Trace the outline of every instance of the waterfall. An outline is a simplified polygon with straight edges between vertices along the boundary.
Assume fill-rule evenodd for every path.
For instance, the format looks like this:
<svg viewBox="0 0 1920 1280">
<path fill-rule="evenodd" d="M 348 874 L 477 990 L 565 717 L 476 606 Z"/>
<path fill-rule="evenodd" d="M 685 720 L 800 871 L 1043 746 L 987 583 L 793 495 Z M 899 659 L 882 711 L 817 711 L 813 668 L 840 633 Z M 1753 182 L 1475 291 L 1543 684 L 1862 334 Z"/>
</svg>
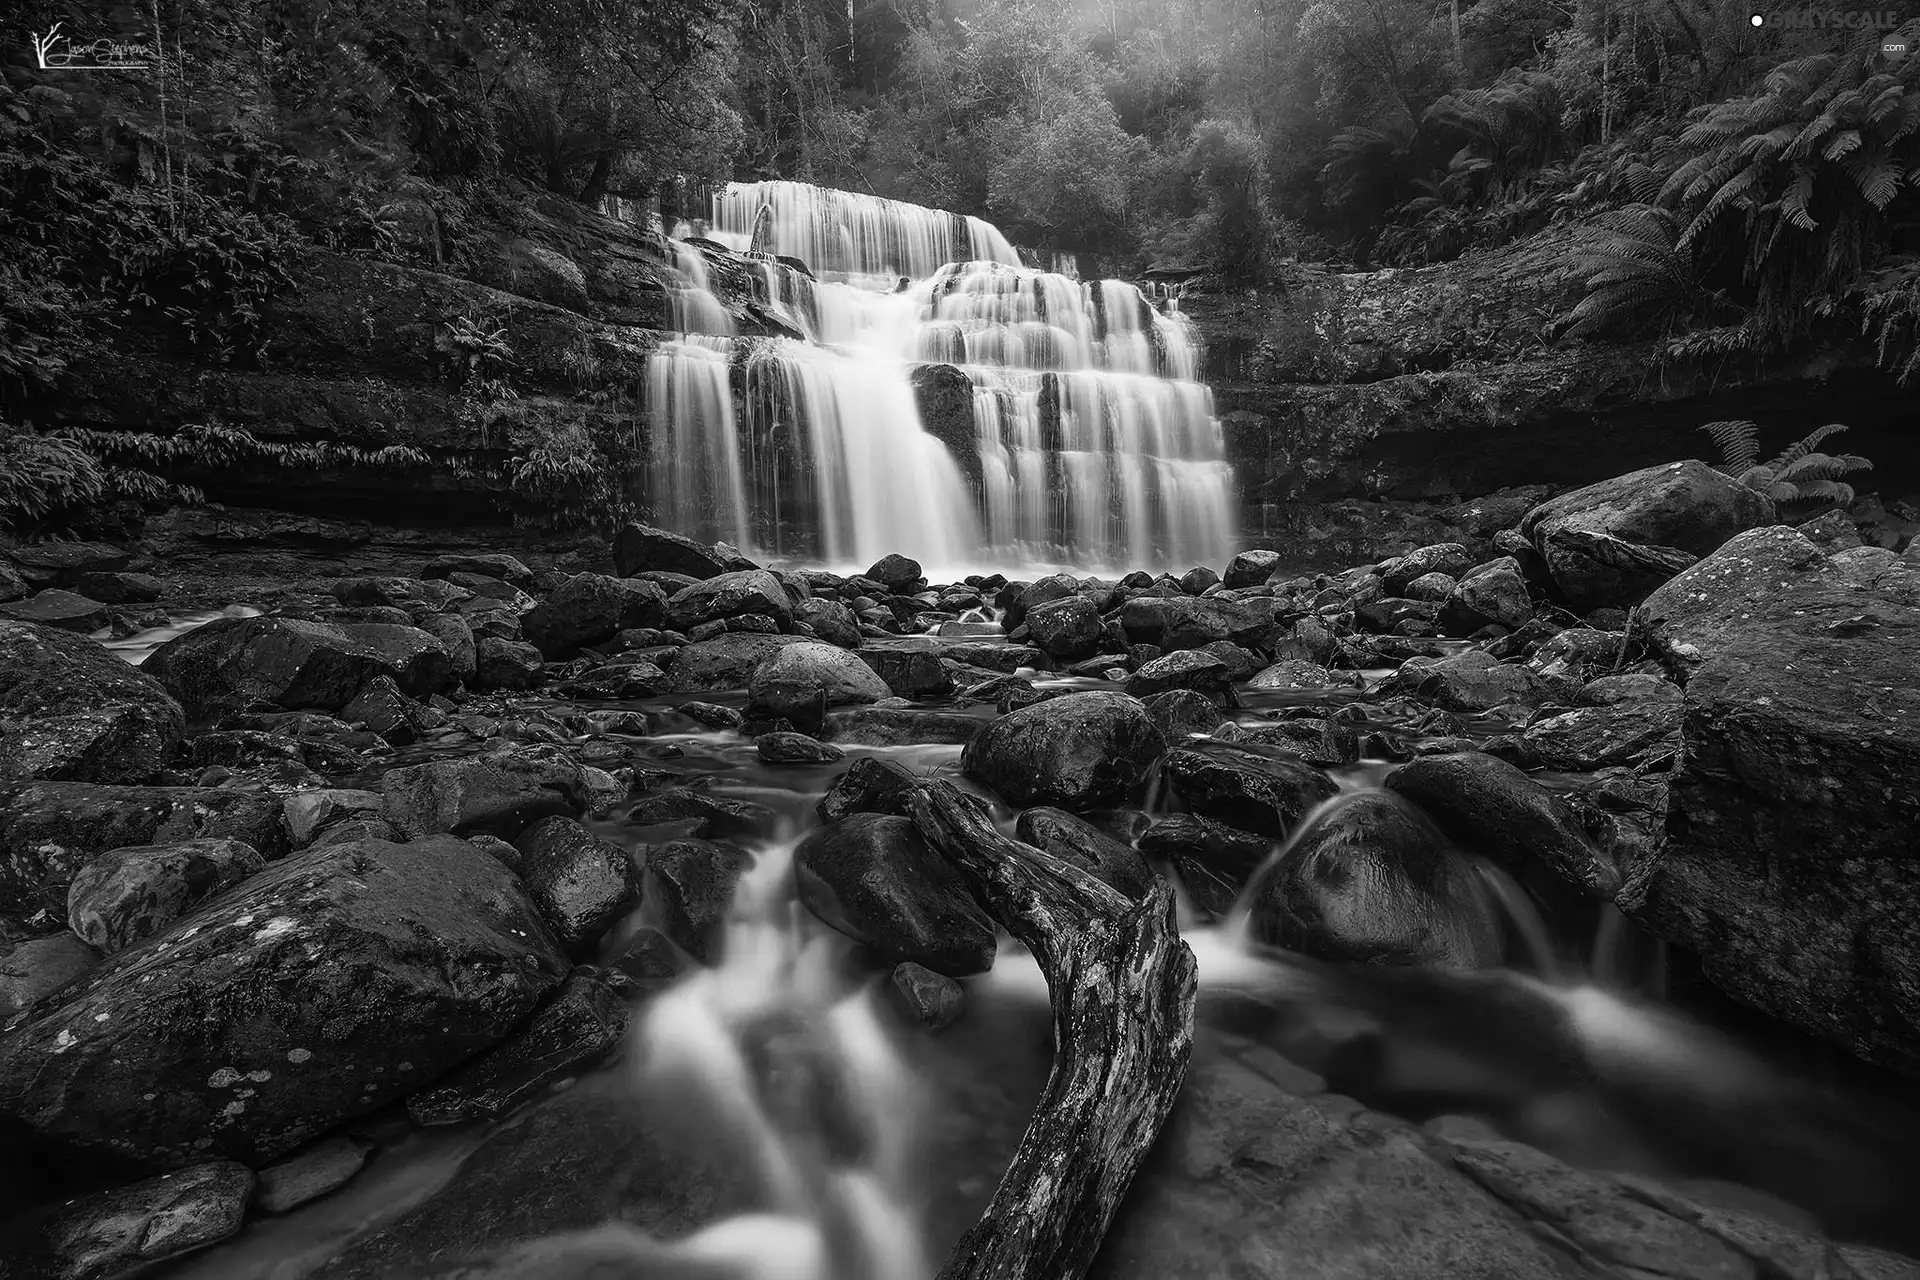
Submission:
<svg viewBox="0 0 1920 1280">
<path fill-rule="evenodd" d="M 1186 317 L 1157 310 L 1133 284 L 1028 268 L 996 228 L 976 218 L 792 182 L 735 183 L 716 197 L 711 225 L 677 226 L 668 321 L 684 338 L 663 344 L 649 363 L 649 501 L 655 520 L 693 536 L 721 538 L 763 554 L 860 566 L 894 550 L 940 566 L 1049 561 L 1120 569 L 1219 562 L 1233 552 L 1233 484 L 1209 390 L 1198 379 L 1198 350 Z M 746 256 L 726 259 L 729 293 L 805 339 L 735 337 L 734 316 L 715 294 L 709 251 L 685 239 L 694 233 Z"/>
</svg>

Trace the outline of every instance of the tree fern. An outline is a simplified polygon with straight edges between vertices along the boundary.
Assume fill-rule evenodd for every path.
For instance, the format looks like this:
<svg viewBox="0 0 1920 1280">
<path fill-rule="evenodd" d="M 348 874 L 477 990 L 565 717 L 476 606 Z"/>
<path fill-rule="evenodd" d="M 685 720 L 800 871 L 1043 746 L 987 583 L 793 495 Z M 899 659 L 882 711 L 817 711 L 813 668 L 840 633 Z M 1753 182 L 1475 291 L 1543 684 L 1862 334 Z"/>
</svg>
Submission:
<svg viewBox="0 0 1920 1280">
<path fill-rule="evenodd" d="M 1571 270 L 1583 279 L 1588 292 L 1567 317 L 1571 336 L 1588 336 L 1630 323 L 1669 326 L 1700 304 L 1702 297 L 1690 254 L 1681 244 L 1678 220 L 1670 211 L 1647 205 L 1632 205 L 1602 214 L 1576 229 L 1569 250 Z"/>
</svg>

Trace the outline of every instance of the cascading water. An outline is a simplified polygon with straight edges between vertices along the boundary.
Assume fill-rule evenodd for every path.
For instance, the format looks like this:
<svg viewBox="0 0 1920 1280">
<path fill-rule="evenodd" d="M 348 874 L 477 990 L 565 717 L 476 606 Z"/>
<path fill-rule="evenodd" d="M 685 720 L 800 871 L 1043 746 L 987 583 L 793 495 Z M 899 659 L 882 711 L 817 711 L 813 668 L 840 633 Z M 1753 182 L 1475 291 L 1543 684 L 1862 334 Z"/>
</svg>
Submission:
<svg viewBox="0 0 1920 1280">
<path fill-rule="evenodd" d="M 979 219 L 795 183 L 736 184 L 718 197 L 707 238 L 750 253 L 752 301 L 802 337 L 663 344 L 649 368 L 650 504 L 658 520 L 681 531 L 719 537 L 766 553 L 861 565 L 893 550 L 947 567 L 983 561 L 1057 561 L 1125 568 L 1219 561 L 1233 550 L 1232 477 L 1185 317 L 1156 311 L 1133 285 L 1026 269 L 999 231 Z M 710 287 L 706 251 L 678 240 L 670 322 L 686 334 L 731 335 L 733 321 Z M 964 375 L 961 399 L 944 421 L 924 423 L 916 385 L 942 364 Z M 732 393 L 724 407 L 687 387 L 713 388 L 716 359 L 730 367 Z"/>
</svg>

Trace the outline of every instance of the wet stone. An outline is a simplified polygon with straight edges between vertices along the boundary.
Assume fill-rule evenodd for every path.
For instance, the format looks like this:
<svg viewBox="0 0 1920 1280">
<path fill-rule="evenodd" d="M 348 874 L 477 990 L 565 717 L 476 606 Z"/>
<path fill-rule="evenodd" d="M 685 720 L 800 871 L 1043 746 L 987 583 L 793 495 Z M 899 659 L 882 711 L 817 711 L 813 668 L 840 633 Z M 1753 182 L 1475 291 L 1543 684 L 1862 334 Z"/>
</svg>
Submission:
<svg viewBox="0 0 1920 1280">
<path fill-rule="evenodd" d="M 845 753 L 839 748 L 799 732 L 776 732 L 762 735 L 755 739 L 756 754 L 762 762 L 779 765 L 805 765 L 831 763 L 844 758 Z"/>
<path fill-rule="evenodd" d="M 965 990 L 959 982 L 916 963 L 908 962 L 896 966 L 892 972 L 889 988 L 894 1003 L 908 1018 L 934 1032 L 941 1031 L 959 1019 L 965 1008 Z"/>
<path fill-rule="evenodd" d="M 346 1184 L 364 1165 L 370 1152 L 367 1145 L 352 1138 L 337 1136 L 320 1141 L 285 1159 L 259 1171 L 253 1198 L 255 1206 L 269 1213 L 283 1213 L 333 1191 Z"/>
<path fill-rule="evenodd" d="M 569 817 L 545 817 L 521 834 L 514 844 L 521 857 L 520 878 L 560 945 L 571 954 L 584 954 L 638 899 L 641 880 L 627 852 L 594 835 Z"/>
<path fill-rule="evenodd" d="M 68 891 L 68 923 L 76 935 L 108 955 L 158 932 L 194 907 L 262 869 L 266 862 L 253 846 L 232 838 L 208 838 L 175 844 L 142 846 L 107 851 L 78 871 Z"/>
<path fill-rule="evenodd" d="M 232 1160 L 218 1160 L 65 1202 L 37 1224 L 37 1248 L 16 1259 L 28 1264 L 27 1275 L 58 1277 L 62 1280 L 115 1280 L 140 1274 L 232 1236 L 241 1226 L 254 1183 L 253 1171 Z"/>
<path fill-rule="evenodd" d="M 0 948 L 0 1022 L 37 1001 L 67 986 L 94 968 L 100 961 L 99 954 L 71 932 L 62 933 L 20 941 L 7 948 Z"/>
<path fill-rule="evenodd" d="M 665 935 L 702 964 L 719 962 L 727 915 L 741 877 L 754 865 L 753 857 L 736 846 L 712 841 L 686 840 L 651 846 L 645 853 L 644 895 L 649 904 L 657 905 Z"/>
</svg>

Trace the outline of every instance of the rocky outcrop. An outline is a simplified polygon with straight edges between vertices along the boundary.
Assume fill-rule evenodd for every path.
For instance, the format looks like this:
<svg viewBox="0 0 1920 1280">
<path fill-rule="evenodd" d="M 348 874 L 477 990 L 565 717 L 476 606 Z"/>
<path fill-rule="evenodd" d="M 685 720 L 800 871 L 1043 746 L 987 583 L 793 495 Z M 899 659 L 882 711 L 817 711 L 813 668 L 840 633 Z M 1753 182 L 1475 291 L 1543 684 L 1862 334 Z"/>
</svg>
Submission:
<svg viewBox="0 0 1920 1280">
<path fill-rule="evenodd" d="M 452 659 L 440 641 L 418 628 L 383 623 L 331 624 L 264 616 L 217 619 L 162 644 L 141 667 L 179 701 L 189 716 L 201 716 L 217 708 L 263 702 L 289 709 L 338 710 L 350 702 L 373 676 L 388 675 L 407 696 L 423 697 L 446 688 L 453 679 Z"/>
<path fill-rule="evenodd" d="M 120 659 L 91 639 L 31 623 L 0 621 L 0 777 L 89 782 L 145 782 L 160 772 L 185 731 L 182 708 L 153 677 Z"/>
</svg>

